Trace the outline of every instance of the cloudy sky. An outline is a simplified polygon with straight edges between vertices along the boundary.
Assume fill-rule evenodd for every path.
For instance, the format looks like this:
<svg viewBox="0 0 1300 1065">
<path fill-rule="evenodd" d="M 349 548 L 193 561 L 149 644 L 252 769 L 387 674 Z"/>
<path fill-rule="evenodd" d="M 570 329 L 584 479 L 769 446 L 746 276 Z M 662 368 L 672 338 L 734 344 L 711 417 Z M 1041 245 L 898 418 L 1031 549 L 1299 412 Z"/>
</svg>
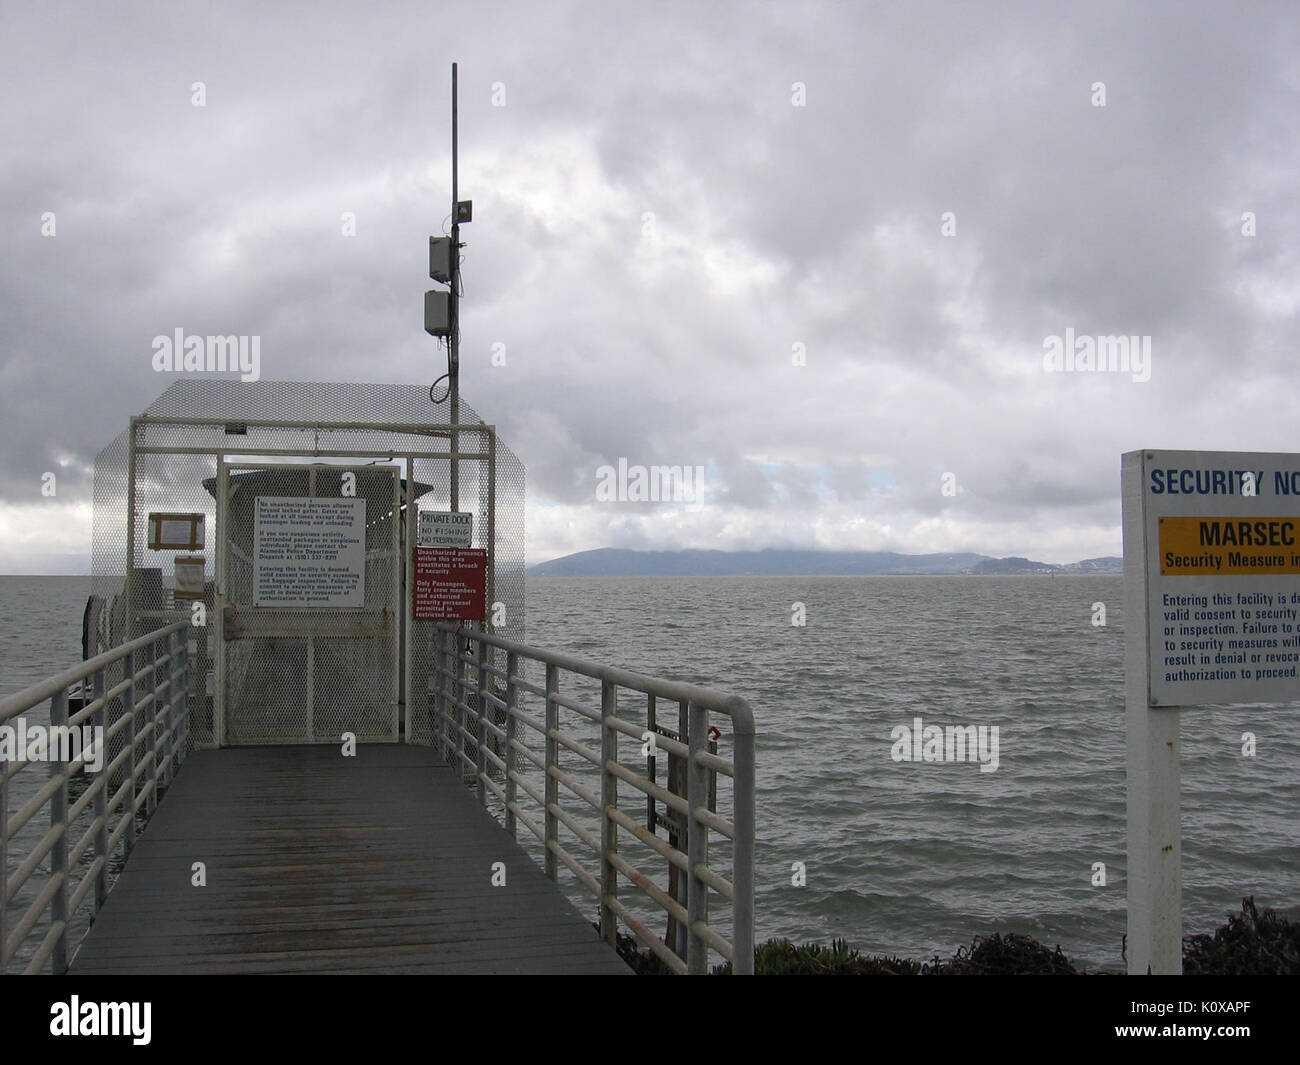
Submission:
<svg viewBox="0 0 1300 1065">
<path fill-rule="evenodd" d="M 258 335 L 263 379 L 433 382 L 445 358 L 421 327 L 428 238 L 448 225 L 450 62 L 460 62 L 461 196 L 475 201 L 463 263 L 462 393 L 527 464 L 529 563 L 593 547 L 816 547 L 1017 554 L 1057 562 L 1120 552 L 1119 455 L 1139 447 L 1297 452 L 1296 319 L 1300 298 L 1300 10 L 1292 3 L 492 3 L 2 3 L 0 7 L 0 440 L 0 572 L 88 572 L 93 455 L 176 378 L 153 370 L 155 335 Z M 701 505 L 598 501 L 598 469 L 617 463 L 706 467 Z M 1066 335 L 1149 337 L 1145 372 L 1048 371 L 1043 354 Z"/>
</svg>

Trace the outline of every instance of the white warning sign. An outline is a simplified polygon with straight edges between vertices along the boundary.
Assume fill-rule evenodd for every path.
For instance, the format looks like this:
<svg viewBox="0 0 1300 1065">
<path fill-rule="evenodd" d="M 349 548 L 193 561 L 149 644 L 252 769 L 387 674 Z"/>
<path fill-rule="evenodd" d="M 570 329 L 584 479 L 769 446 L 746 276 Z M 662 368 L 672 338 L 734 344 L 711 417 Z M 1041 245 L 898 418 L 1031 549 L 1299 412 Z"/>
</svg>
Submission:
<svg viewBox="0 0 1300 1065">
<path fill-rule="evenodd" d="M 472 514 L 464 512 L 451 512 L 421 511 L 419 515 L 418 536 L 417 545 L 423 547 L 460 548 L 470 548 L 472 529 Z"/>
<path fill-rule="evenodd" d="M 254 606 L 278 607 L 363 607 L 365 602 L 365 534 L 366 500 L 356 498 L 257 497 L 255 513 L 254 561 Z"/>
</svg>

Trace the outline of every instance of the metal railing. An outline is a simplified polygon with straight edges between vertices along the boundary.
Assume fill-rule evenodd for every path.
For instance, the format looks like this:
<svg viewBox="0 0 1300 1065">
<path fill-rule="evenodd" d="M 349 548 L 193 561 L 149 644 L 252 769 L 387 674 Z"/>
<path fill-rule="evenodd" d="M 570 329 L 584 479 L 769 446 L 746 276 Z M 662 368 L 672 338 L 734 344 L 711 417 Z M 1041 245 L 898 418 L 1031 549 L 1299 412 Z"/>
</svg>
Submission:
<svg viewBox="0 0 1300 1065">
<path fill-rule="evenodd" d="M 48 928 L 23 971 L 36 974 L 49 961 L 55 974 L 65 972 L 77 944 L 69 942 L 73 920 L 88 897 L 96 914 L 110 891 L 110 858 L 121 844 L 129 855 L 137 835 L 137 813 L 155 811 L 160 789 L 167 787 L 184 758 L 188 728 L 188 623 L 177 621 L 0 700 L 0 729 L 7 729 L 15 758 L 0 757 L 0 975 L 48 914 Z M 42 760 L 48 763 L 48 778 L 15 812 L 10 812 L 11 781 Z M 44 883 L 11 928 L 9 906 L 38 868 L 44 873 Z M 50 827 L 21 854 L 10 855 L 22 832 L 48 806 Z M 20 716 L 49 700 L 49 725 L 29 726 Z M 80 683 L 84 704 L 69 714 L 69 689 Z M 87 809 L 91 816 L 85 832 L 75 842 L 69 837 Z M 87 784 L 70 804 L 69 785 L 81 773 Z M 44 740 L 24 741 L 20 752 L 15 745 L 24 737 L 39 734 L 44 729 Z M 120 662 L 121 679 L 109 686 L 109 672 L 117 673 Z M 17 869 L 8 875 L 11 858 L 17 858 Z"/>
<path fill-rule="evenodd" d="M 556 881 L 560 862 L 599 900 L 601 936 L 616 947 L 619 919 L 675 973 L 706 974 L 711 949 L 731 962 L 737 974 L 753 973 L 753 876 L 755 824 L 755 762 L 753 714 L 746 700 L 690 684 L 653 678 L 447 624 L 436 625 L 434 673 L 430 681 L 434 718 L 434 742 L 450 766 L 474 782 L 484 807 L 493 796 L 513 837 L 522 822 L 543 846 L 545 874 Z M 620 877 L 666 913 L 670 931 L 662 940 L 619 898 Z M 658 883 L 620 854 L 620 829 L 667 863 L 668 885 Z M 593 679 L 600 683 L 600 706 L 592 706 L 559 690 L 562 673 Z M 734 756 L 723 759 L 709 741 L 711 712 L 729 718 Z M 647 803 L 647 823 L 641 824 L 619 805 L 619 784 L 631 786 Z M 708 864 L 713 833 L 730 842 L 731 880 Z M 646 724 L 630 721 L 619 705 L 620 689 L 645 695 Z M 710 896 L 729 900 L 732 936 L 728 941 L 710 921 Z M 588 868 L 559 838 L 561 824 L 595 856 L 595 869 Z M 656 721 L 657 700 L 678 704 L 680 727 L 674 732 Z M 561 799 L 573 795 L 597 815 L 600 825 L 594 833 Z M 717 776 L 730 778 L 731 820 L 716 813 Z M 619 735 L 633 737 L 643 770 L 619 759 Z M 545 666 L 544 686 L 527 681 L 523 667 L 529 661 Z M 668 787 L 656 781 L 656 752 L 669 754 Z M 561 709 L 576 715 L 583 735 L 561 726 Z M 585 767 L 596 766 L 598 789 L 580 781 Z M 531 696 L 545 705 L 542 718 L 525 710 Z M 527 743 L 530 731 L 543 744 L 540 751 Z M 578 759 L 562 767 L 561 750 Z M 540 784 L 527 772 L 529 765 L 542 775 Z M 666 841 L 655 829 L 669 830 Z"/>
</svg>

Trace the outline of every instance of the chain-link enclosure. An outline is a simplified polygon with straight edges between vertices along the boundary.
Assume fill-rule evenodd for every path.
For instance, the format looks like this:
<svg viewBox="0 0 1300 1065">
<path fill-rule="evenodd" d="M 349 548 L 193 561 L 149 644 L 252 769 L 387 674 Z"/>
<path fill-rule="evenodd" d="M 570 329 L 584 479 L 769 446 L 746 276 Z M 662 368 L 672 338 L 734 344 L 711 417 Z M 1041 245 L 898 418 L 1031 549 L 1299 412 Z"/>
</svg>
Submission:
<svg viewBox="0 0 1300 1065">
<path fill-rule="evenodd" d="M 412 619 L 411 565 L 419 509 L 472 514 L 472 547 L 487 550 L 487 632 L 524 639 L 524 467 L 462 400 L 459 427 L 449 426 L 449 403 L 434 404 L 420 386 L 255 381 L 195 377 L 178 380 L 96 457 L 92 561 L 93 597 L 86 618 L 96 644 L 112 647 L 176 620 L 191 619 L 191 742 L 198 747 L 251 743 L 337 743 L 345 732 L 363 741 L 433 742 L 429 681 L 433 667 L 434 622 Z M 318 513 L 308 501 L 335 501 L 333 510 L 354 521 L 363 555 L 346 597 L 320 604 L 261 601 L 254 579 L 256 539 L 275 500 L 293 501 L 302 513 Z M 203 515 L 203 545 L 187 550 L 151 548 L 152 515 Z M 202 590 L 177 593 L 177 559 L 202 560 Z"/>
</svg>

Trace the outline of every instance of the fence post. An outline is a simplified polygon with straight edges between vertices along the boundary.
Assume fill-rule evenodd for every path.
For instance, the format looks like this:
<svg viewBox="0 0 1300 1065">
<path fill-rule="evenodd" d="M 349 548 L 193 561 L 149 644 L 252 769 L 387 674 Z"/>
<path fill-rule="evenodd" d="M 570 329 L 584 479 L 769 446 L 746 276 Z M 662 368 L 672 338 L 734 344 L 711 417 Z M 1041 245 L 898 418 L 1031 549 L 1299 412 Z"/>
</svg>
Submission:
<svg viewBox="0 0 1300 1065">
<path fill-rule="evenodd" d="M 692 700 L 689 705 L 688 739 L 689 755 L 687 770 L 688 812 L 687 853 L 689 870 L 687 907 L 688 941 L 687 964 L 691 975 L 706 975 L 708 967 L 708 946 L 696 931 L 698 926 L 708 925 L 708 885 L 696 875 L 699 868 L 707 864 L 708 848 L 708 827 L 697 819 L 697 813 L 707 808 L 708 796 L 708 770 L 699 761 L 699 755 L 706 749 L 707 711 Z"/>
<path fill-rule="evenodd" d="M 617 778 L 609 769 L 610 762 L 617 762 L 617 734 L 609 723 L 609 718 L 617 712 L 617 686 L 608 680 L 602 680 L 601 707 L 601 893 L 600 921 L 602 937 L 612 946 L 617 947 L 616 915 L 609 902 L 617 896 L 617 870 L 609 859 L 617 850 L 617 825 L 610 816 L 610 811 L 617 806 Z"/>
<path fill-rule="evenodd" d="M 505 765 L 506 827 L 512 838 L 517 838 L 517 821 L 514 807 L 517 802 L 517 788 L 513 772 L 513 745 L 516 739 L 517 729 L 515 716 L 518 696 L 518 690 L 516 684 L 516 672 L 518 668 L 518 657 L 516 652 L 510 650 L 506 657 L 506 672 L 507 676 L 506 697 L 507 705 L 505 727 L 506 734 L 504 756 Z"/>
<path fill-rule="evenodd" d="M 753 724 L 749 709 L 745 705 L 743 719 L 744 727 L 734 727 L 734 819 L 736 842 L 733 854 L 734 886 L 733 972 L 737 974 L 754 974 L 754 859 L 755 837 L 755 758 Z M 733 725 L 737 725 L 737 717 L 733 716 Z"/>
<path fill-rule="evenodd" d="M 167 699 L 164 712 L 164 729 L 166 737 L 163 746 L 163 762 L 161 781 L 163 788 L 170 787 L 174 752 L 174 726 L 178 712 L 175 705 L 178 688 L 179 647 L 178 632 L 170 632 L 166 638 L 165 650 L 167 658 Z"/>
<path fill-rule="evenodd" d="M 559 744 L 556 738 L 559 729 L 557 696 L 558 692 L 558 667 L 548 662 L 546 666 L 545 745 L 545 770 L 544 793 L 546 807 L 544 824 L 545 842 L 544 868 L 547 876 L 553 881 L 557 881 L 558 861 L 554 848 L 558 845 L 558 818 L 554 811 L 558 807 L 559 785 L 551 770 L 559 768 Z"/>
<path fill-rule="evenodd" d="M 124 816 L 129 817 L 129 825 L 126 836 L 126 854 L 130 854 L 134 847 L 137 839 L 137 829 L 135 813 L 136 800 L 137 764 L 136 691 L 135 669 L 136 651 L 132 650 L 124 656 L 124 681 L 130 681 L 123 694 L 125 714 L 129 715 L 126 740 L 129 746 L 129 755 L 127 765 L 130 785 L 125 796 Z"/>
<path fill-rule="evenodd" d="M 107 687 L 106 667 L 95 672 L 93 680 L 93 698 L 101 702 L 96 718 L 100 750 L 100 770 L 93 785 L 98 788 L 93 805 L 93 815 L 97 824 L 94 852 L 96 859 L 102 861 L 93 893 L 93 912 L 97 914 L 106 899 L 109 888 L 109 859 L 108 844 L 109 836 L 107 798 L 111 782 L 108 772 L 108 765 L 110 761 L 107 737 L 107 701 L 105 697 Z"/>
<path fill-rule="evenodd" d="M 456 660 L 456 668 L 453 705 L 455 710 L 457 756 L 455 765 L 455 769 L 463 783 L 465 754 L 465 711 L 462 707 L 467 704 L 466 685 L 465 681 L 466 665 L 460 646 L 460 635 L 458 629 L 452 637 L 454 641 L 453 650 Z"/>
<path fill-rule="evenodd" d="M 442 717 L 444 711 L 446 678 L 445 643 L 443 631 L 435 626 L 432 632 L 431 650 L 433 674 L 431 681 L 426 681 L 426 693 L 431 696 L 430 715 L 431 743 L 440 756 L 446 761 L 445 734 Z"/>
<path fill-rule="evenodd" d="M 58 880 L 58 887 L 51 903 L 51 924 L 62 923 L 64 927 L 55 941 L 51 957 L 53 971 L 57 976 L 66 973 L 68 963 L 67 934 L 69 891 L 68 803 L 67 756 L 70 745 L 59 736 L 67 730 L 67 691 L 61 690 L 51 698 L 50 715 L 51 728 L 47 751 L 50 760 L 50 775 L 60 778 L 60 784 L 51 801 L 51 827 L 59 832 L 51 850 L 51 878 Z"/>
<path fill-rule="evenodd" d="M 158 720 L 158 697 L 159 691 L 158 668 L 158 641 L 154 640 L 149 643 L 151 664 L 150 683 L 151 697 L 149 701 L 149 721 L 148 772 L 147 776 L 148 790 L 146 804 L 147 815 L 151 818 L 156 809 L 157 795 Z"/>
<path fill-rule="evenodd" d="M 8 871 L 8 775 L 9 763 L 0 759 L 0 870 Z M 7 969 L 8 955 L 5 947 L 8 937 L 8 920 L 7 875 L 0 878 L 0 975 L 4 975 Z"/>
<path fill-rule="evenodd" d="M 182 696 L 180 718 L 180 730 L 177 754 L 177 767 L 184 763 L 187 753 L 190 714 L 191 682 L 189 651 L 189 630 L 188 626 L 180 631 L 182 637 L 181 649 Z"/>
<path fill-rule="evenodd" d="M 478 645 L 476 666 L 477 670 L 477 717 L 476 782 L 480 804 L 485 807 L 487 803 L 487 789 L 484 781 L 486 772 L 486 756 L 485 751 L 488 733 L 487 724 L 487 711 L 488 675 L 486 671 L 487 653 L 487 644 L 480 639 Z"/>
<path fill-rule="evenodd" d="M 441 704 L 439 725 L 442 754 L 448 766 L 459 772 L 459 768 L 453 761 L 453 753 L 451 724 L 453 720 L 454 706 L 453 698 L 456 673 L 454 653 L 454 638 L 444 630 L 440 630 L 440 654 L 443 665 L 443 671 L 439 679 L 441 689 L 440 694 Z"/>
</svg>

